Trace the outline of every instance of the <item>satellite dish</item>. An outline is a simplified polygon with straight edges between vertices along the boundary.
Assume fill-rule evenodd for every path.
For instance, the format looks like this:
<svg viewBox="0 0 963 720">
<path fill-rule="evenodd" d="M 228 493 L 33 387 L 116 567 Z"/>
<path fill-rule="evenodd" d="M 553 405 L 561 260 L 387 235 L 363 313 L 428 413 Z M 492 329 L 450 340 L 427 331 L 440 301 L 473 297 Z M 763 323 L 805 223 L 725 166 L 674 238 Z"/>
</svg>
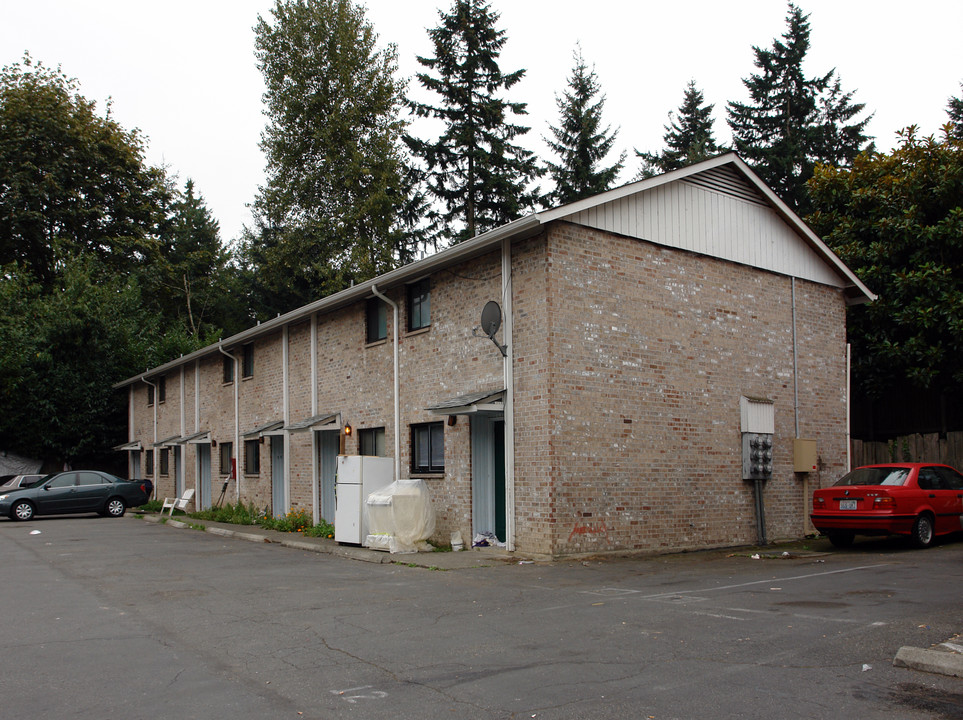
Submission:
<svg viewBox="0 0 963 720">
<path fill-rule="evenodd" d="M 487 336 L 500 351 L 503 357 L 507 357 L 507 345 L 502 345 L 495 339 L 495 335 L 500 327 L 502 318 L 500 306 L 496 301 L 489 301 L 484 307 L 481 316 L 481 329 L 484 335 L 478 335 L 478 327 L 473 328 L 472 335 L 476 337 L 482 337 Z"/>
<path fill-rule="evenodd" d="M 495 301 L 489 301 L 484 307 L 481 316 L 481 329 L 489 338 L 493 339 L 499 328 L 501 323 L 501 310 L 499 304 Z"/>
</svg>

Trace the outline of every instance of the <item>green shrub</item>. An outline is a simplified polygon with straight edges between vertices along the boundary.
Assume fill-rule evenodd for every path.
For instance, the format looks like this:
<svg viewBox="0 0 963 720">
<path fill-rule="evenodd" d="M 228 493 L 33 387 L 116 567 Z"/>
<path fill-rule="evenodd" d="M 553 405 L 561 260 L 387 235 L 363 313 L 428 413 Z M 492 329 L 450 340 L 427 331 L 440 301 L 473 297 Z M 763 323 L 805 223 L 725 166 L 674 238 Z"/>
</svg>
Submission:
<svg viewBox="0 0 963 720">
<path fill-rule="evenodd" d="M 239 502 L 235 504 L 227 504 L 223 506 L 200 511 L 190 514 L 193 518 L 215 522 L 244 525 L 255 525 L 262 514 L 254 507 L 253 503 L 246 506 Z"/>
<path fill-rule="evenodd" d="M 257 524 L 264 528 L 284 532 L 303 532 L 304 529 L 313 526 L 312 520 L 305 510 L 300 509 L 291 511 L 281 517 L 272 517 L 265 515 L 258 519 Z"/>
</svg>

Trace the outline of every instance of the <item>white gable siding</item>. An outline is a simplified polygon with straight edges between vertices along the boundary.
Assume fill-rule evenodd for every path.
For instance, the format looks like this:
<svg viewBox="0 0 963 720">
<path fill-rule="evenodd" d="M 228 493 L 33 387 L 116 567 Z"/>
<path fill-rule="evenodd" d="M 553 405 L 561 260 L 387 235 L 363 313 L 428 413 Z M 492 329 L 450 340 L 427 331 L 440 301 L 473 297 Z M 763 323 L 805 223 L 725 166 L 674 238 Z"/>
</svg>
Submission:
<svg viewBox="0 0 963 720">
<path fill-rule="evenodd" d="M 631 195 L 572 214 L 567 220 L 598 229 L 727 260 L 836 287 L 844 287 L 845 283 L 809 245 L 748 185 L 721 173 L 707 178 L 702 174 Z"/>
</svg>

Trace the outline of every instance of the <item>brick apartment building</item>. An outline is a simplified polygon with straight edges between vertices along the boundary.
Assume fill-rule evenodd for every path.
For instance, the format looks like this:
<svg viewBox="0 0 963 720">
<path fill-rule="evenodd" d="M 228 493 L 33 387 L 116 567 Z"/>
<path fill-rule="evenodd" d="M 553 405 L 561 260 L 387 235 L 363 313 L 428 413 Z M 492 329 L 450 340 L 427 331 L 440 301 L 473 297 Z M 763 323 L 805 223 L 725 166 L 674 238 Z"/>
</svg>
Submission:
<svg viewBox="0 0 963 720">
<path fill-rule="evenodd" d="M 834 481 L 848 468 L 846 306 L 875 296 L 736 156 L 728 155 L 520 219 L 442 252 L 310 304 L 118 384 L 129 396 L 129 452 L 131 477 L 152 476 L 159 496 L 174 496 L 193 486 L 198 506 L 237 500 L 279 513 L 302 508 L 317 518 L 334 519 L 336 457 L 339 453 L 390 455 L 400 477 L 425 479 L 437 517 L 436 542 L 447 543 L 451 533 L 495 532 L 511 549 L 554 556 L 597 551 L 686 549 L 752 543 L 758 537 L 753 483 L 744 481 L 742 431 L 759 416 L 773 439 L 772 476 L 764 486 L 768 537 L 794 537 L 806 533 L 810 489 Z M 806 438 L 819 456 L 814 472 L 794 472 L 794 439 Z M 500 306 L 503 324 L 491 339 L 479 328 L 482 309 L 492 300 Z"/>
</svg>

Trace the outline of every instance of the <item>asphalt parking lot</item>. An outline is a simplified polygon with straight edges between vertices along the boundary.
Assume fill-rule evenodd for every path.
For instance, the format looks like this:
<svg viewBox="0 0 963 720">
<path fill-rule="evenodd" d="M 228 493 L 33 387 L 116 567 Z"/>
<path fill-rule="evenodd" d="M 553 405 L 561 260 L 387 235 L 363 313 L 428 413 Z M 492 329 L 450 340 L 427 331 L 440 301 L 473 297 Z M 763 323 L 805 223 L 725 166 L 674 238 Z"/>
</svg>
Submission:
<svg viewBox="0 0 963 720">
<path fill-rule="evenodd" d="M 913 551 L 894 539 L 860 542 L 847 552 L 830 552 L 820 540 L 789 556 L 740 550 L 646 558 L 539 562 L 464 562 L 458 568 L 440 569 L 440 563 L 377 563 L 124 518 L 64 517 L 17 523 L 0 518 L 0 541 L 6 568 L 0 607 L 6 622 L 0 646 L 5 663 L 1 708 L 7 717 L 138 718 L 653 718 L 963 718 L 963 679 L 893 665 L 900 647 L 930 648 L 956 636 L 962 629 L 963 541 L 956 539 L 925 551 Z"/>
</svg>

